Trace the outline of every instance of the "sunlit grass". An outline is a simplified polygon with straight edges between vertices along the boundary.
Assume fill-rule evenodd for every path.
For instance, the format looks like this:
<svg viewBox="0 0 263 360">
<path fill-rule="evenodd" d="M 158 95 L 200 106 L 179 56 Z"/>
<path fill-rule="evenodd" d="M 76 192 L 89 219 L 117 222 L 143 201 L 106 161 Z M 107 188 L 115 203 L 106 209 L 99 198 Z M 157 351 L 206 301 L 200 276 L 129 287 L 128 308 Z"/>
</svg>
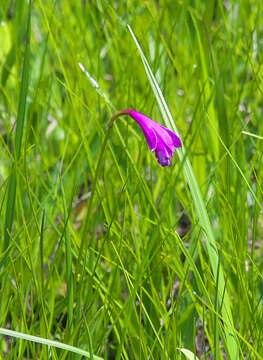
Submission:
<svg viewBox="0 0 263 360">
<path fill-rule="evenodd" d="M 10 1 L 0 4 L 0 144 L 1 148 L 0 171 L 0 231 L 1 237 L 0 276 L 0 352 L 6 359 L 80 359 L 82 355 L 92 358 L 119 359 L 184 359 L 184 354 L 202 359 L 259 359 L 263 358 L 262 311 L 262 258 L 261 241 L 263 234 L 262 199 L 262 159 L 263 141 L 261 70 L 263 20 L 260 2 L 251 0 L 244 2 L 140 2 L 36 1 L 32 3 L 30 52 L 25 50 L 29 1 Z M 185 149 L 175 154 L 170 167 L 161 167 L 149 149 L 140 128 L 130 119 L 124 117 L 116 120 L 102 152 L 112 112 L 126 108 L 132 108 L 179 132 Z M 135 36 L 141 47 L 141 55 L 136 46 Z M 132 28 L 135 37 L 128 31 L 127 24 Z"/>
</svg>

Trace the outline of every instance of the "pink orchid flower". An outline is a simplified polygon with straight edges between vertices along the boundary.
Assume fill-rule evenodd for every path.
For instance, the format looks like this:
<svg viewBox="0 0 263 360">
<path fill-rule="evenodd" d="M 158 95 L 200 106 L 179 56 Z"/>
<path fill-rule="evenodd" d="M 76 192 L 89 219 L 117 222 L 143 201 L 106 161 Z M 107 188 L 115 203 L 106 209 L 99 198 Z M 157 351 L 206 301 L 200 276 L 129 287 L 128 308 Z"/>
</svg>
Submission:
<svg viewBox="0 0 263 360">
<path fill-rule="evenodd" d="M 149 147 L 152 152 L 155 151 L 155 155 L 158 160 L 159 164 L 163 166 L 170 166 L 170 157 L 174 157 L 173 156 L 175 149 L 182 146 L 180 138 L 173 132 L 162 125 L 155 122 L 146 116 L 134 110 L 126 109 L 128 110 L 122 110 L 118 113 L 126 114 L 130 115 L 140 126 L 144 134 L 147 141 Z"/>
</svg>

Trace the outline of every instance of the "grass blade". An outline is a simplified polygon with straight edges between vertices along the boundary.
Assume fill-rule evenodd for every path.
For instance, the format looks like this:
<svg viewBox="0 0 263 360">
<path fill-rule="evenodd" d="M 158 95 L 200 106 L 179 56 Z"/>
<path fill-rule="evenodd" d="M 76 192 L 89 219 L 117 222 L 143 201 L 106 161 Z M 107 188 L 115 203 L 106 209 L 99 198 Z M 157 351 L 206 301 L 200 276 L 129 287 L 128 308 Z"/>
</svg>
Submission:
<svg viewBox="0 0 263 360">
<path fill-rule="evenodd" d="M 243 134 L 248 135 L 252 137 L 259 138 L 257 139 L 263 140 L 263 137 L 252 133 L 246 131 L 242 131 Z"/>
<path fill-rule="evenodd" d="M 29 62 L 30 56 L 30 46 L 31 12 L 31 2 L 30 0 L 28 10 L 28 15 L 26 35 L 26 44 L 23 67 L 18 109 L 17 120 L 16 125 L 15 148 L 14 155 L 15 153 L 15 165 L 12 170 L 9 182 L 7 202 L 5 223 L 4 240 L 4 251 L 8 248 L 10 240 L 10 235 L 12 227 L 14 215 L 15 208 L 16 188 L 16 164 L 20 158 L 25 116 L 26 104 L 28 89 L 30 66 Z M 3 258 L 6 259 L 7 255 Z"/>
<path fill-rule="evenodd" d="M 208 216 L 204 202 L 189 160 L 188 160 L 184 145 L 182 149 L 177 152 L 180 160 L 183 162 L 183 170 L 189 186 L 195 206 L 196 211 L 201 225 L 206 242 L 210 262 L 214 277 L 216 279 L 218 269 L 218 292 L 219 290 L 218 298 L 222 306 L 222 314 L 229 326 L 225 328 L 226 336 L 226 349 L 231 359 L 239 359 L 238 341 L 235 335 L 231 329 L 233 326 L 233 322 L 230 299 L 226 290 L 225 289 L 225 281 L 222 267 L 218 267 L 219 259 L 218 253 L 214 236 L 210 220 Z M 167 127 L 168 127 L 178 134 L 178 131 L 160 88 L 155 78 L 144 54 L 130 26 L 127 26 L 140 53 L 145 70 L 158 104 L 161 113 Z"/>
<path fill-rule="evenodd" d="M 39 337 L 26 334 L 7 329 L 1 328 L 0 329 L 0 334 L 17 338 L 45 345 L 62 349 L 80 355 L 90 358 L 90 354 L 86 351 L 63 343 Z M 93 355 L 93 359 L 96 360 L 102 360 L 102 358 L 97 356 Z"/>
<path fill-rule="evenodd" d="M 187 359 L 192 360 L 198 360 L 198 357 L 193 354 L 190 350 L 182 348 L 177 348 L 177 350 L 181 351 L 186 357 Z"/>
</svg>

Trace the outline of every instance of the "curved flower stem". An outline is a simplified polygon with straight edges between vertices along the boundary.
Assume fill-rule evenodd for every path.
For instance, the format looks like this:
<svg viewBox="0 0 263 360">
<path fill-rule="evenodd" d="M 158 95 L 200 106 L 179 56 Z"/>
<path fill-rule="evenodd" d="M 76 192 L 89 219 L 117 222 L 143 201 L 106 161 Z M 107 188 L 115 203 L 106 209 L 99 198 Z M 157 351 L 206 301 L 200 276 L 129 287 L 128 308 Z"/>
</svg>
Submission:
<svg viewBox="0 0 263 360">
<path fill-rule="evenodd" d="M 78 259 L 78 267 L 80 266 L 82 258 L 82 255 L 84 247 L 85 235 L 88 227 L 91 211 L 91 209 L 96 189 L 96 186 L 101 166 L 101 161 L 105 151 L 106 147 L 114 121 L 120 116 L 127 115 L 129 114 L 130 110 L 120 110 L 113 114 L 109 123 L 107 127 L 106 133 L 103 141 L 99 155 L 94 177 L 93 183 L 92 185 L 91 196 L 89 200 L 87 209 L 87 213 L 83 229 Z"/>
<path fill-rule="evenodd" d="M 114 122 L 117 117 L 125 115 L 129 115 L 129 114 L 131 110 L 129 109 L 124 109 L 126 110 L 121 110 L 114 113 L 109 123 L 108 127 L 111 128 Z"/>
</svg>

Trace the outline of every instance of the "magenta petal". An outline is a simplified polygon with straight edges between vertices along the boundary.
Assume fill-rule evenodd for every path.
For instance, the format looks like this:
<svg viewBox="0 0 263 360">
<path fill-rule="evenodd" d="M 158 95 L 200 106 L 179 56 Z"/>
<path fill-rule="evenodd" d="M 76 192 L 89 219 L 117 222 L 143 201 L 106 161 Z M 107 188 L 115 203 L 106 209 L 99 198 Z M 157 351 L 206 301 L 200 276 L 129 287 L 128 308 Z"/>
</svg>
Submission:
<svg viewBox="0 0 263 360">
<path fill-rule="evenodd" d="M 168 166 L 170 165 L 170 161 L 169 158 L 165 158 L 161 152 L 159 152 L 157 156 L 156 154 L 157 160 L 158 158 L 158 163 L 164 167 L 164 166 Z"/>
<path fill-rule="evenodd" d="M 166 145 L 161 139 L 159 139 L 158 146 L 155 152 L 155 155 L 158 160 L 159 164 L 160 164 L 163 166 L 168 166 L 170 165 L 170 161 L 169 158 L 172 157 L 173 157 L 173 151 L 168 147 Z"/>
<path fill-rule="evenodd" d="M 143 131 L 149 147 L 151 151 L 155 151 L 157 147 L 158 139 L 156 134 L 154 130 L 155 129 L 147 128 L 149 129 L 144 129 L 142 128 Z"/>
<path fill-rule="evenodd" d="M 172 139 L 173 143 L 174 146 L 177 147 L 181 147 L 182 145 L 180 138 L 173 132 L 170 129 L 166 128 L 162 125 L 160 125 L 162 128 L 166 130 Z"/>
<path fill-rule="evenodd" d="M 170 130 L 163 126 L 155 122 L 143 114 L 139 113 L 134 110 L 127 110 L 127 112 L 140 126 L 144 134 L 147 141 L 149 147 L 151 151 L 155 151 L 156 158 L 157 158 L 159 163 L 163 166 L 169 166 L 170 162 L 169 158 L 174 156 L 173 155 L 176 147 L 180 147 L 181 143 L 180 138 Z"/>
</svg>

